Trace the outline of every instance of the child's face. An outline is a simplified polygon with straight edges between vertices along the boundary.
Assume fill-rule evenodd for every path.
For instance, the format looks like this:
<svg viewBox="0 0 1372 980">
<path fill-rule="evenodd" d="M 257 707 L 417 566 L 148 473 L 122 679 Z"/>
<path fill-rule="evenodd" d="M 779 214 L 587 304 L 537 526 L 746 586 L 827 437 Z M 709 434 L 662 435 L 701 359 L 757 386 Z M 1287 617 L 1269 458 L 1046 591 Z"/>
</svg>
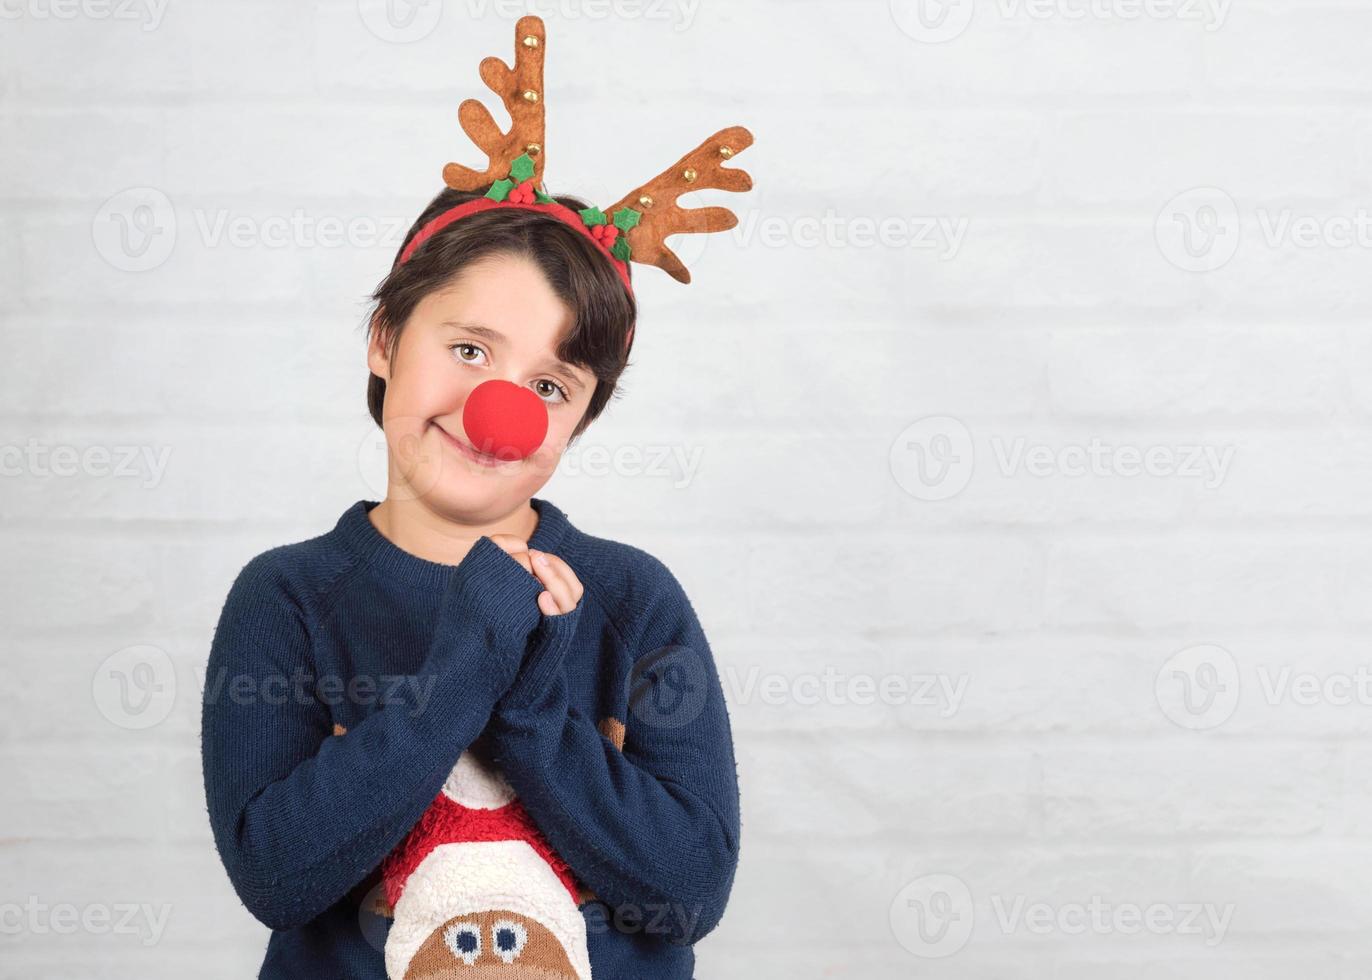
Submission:
<svg viewBox="0 0 1372 980">
<path fill-rule="evenodd" d="M 383 418 L 389 457 L 389 497 L 422 498 L 435 510 L 479 522 L 504 516 L 536 493 L 550 478 L 594 392 L 595 378 L 585 367 L 560 364 L 554 348 L 572 322 L 572 315 L 534 264 L 522 257 L 495 254 L 472 264 L 454 284 L 421 300 L 402 332 L 393 359 L 387 360 L 379 337 L 374 337 L 368 351 L 369 370 L 386 381 Z M 496 378 L 528 387 L 545 403 L 549 422 L 544 443 L 527 459 L 488 464 L 471 457 L 475 450 L 461 422 L 467 397 L 476 386 Z"/>
</svg>

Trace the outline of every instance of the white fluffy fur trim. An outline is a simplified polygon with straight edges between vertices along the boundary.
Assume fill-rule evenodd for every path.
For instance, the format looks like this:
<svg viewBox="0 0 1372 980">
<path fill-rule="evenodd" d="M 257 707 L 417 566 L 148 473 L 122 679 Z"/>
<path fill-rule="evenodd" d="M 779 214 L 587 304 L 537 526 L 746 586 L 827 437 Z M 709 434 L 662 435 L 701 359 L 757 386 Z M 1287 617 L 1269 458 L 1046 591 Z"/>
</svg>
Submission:
<svg viewBox="0 0 1372 980">
<path fill-rule="evenodd" d="M 585 921 L 575 901 L 547 862 L 524 841 L 480 841 L 440 845 L 428 854 L 409 877 L 396 907 L 384 951 L 388 978 L 401 980 L 412 958 L 435 929 L 453 917 L 496 909 L 507 909 L 540 922 L 561 942 L 579 980 L 591 980 Z"/>
<path fill-rule="evenodd" d="M 469 750 L 463 752 L 442 788 L 443 793 L 459 804 L 474 809 L 496 809 L 511 802 L 516 795 L 514 790 L 499 772 L 482 761 L 476 754 Z"/>
</svg>

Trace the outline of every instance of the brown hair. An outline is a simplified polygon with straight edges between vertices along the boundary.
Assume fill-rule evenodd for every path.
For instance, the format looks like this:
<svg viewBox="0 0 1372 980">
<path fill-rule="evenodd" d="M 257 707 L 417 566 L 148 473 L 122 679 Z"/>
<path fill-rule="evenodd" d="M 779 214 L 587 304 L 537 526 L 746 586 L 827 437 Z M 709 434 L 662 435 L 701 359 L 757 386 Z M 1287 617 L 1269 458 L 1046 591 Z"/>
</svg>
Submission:
<svg viewBox="0 0 1372 980">
<path fill-rule="evenodd" d="M 586 368 L 598 379 L 589 404 L 572 435 L 577 438 L 602 412 L 619 389 L 618 380 L 628 364 L 627 340 L 636 318 L 636 305 L 614 268 L 592 241 L 555 217 L 532 210 L 497 208 L 462 217 L 425 242 L 404 264 L 393 268 L 369 298 L 376 304 L 367 326 L 368 343 L 376 330 L 382 332 L 389 357 L 393 357 L 402 332 L 414 309 L 426 296 L 451 284 L 473 261 L 499 254 L 526 257 L 539 267 L 552 289 L 572 312 L 573 322 L 556 353 L 560 360 Z M 484 194 L 445 189 L 427 206 L 408 231 L 396 257 L 428 221 L 456 205 Z M 367 390 L 368 411 L 378 426 L 382 425 L 386 381 L 370 373 Z M 588 205 L 574 197 L 560 196 L 556 201 L 577 211 Z"/>
</svg>

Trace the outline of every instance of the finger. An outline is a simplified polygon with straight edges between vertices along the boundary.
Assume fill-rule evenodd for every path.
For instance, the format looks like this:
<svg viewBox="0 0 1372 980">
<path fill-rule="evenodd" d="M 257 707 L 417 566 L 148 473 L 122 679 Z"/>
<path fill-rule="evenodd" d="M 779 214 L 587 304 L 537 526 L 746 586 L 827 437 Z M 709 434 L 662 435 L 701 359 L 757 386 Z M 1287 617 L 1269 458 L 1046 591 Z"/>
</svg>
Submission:
<svg viewBox="0 0 1372 980">
<path fill-rule="evenodd" d="M 516 535 L 503 532 L 487 535 L 491 540 L 509 554 L 528 552 L 527 541 Z"/>
<path fill-rule="evenodd" d="M 560 615 L 565 611 L 559 608 L 556 601 L 550 592 L 544 591 L 538 596 L 538 604 L 540 609 L 545 615 L 552 616 Z"/>
<path fill-rule="evenodd" d="M 556 601 L 559 609 L 564 612 L 570 611 L 577 605 L 572 586 L 565 578 L 560 568 L 549 560 L 549 556 L 541 552 L 532 552 L 534 573 Z"/>
<path fill-rule="evenodd" d="M 537 552 L 533 552 L 533 566 L 535 575 L 553 597 L 556 602 L 560 612 L 570 611 L 575 605 L 570 585 L 561 576 L 558 570 L 549 562 L 539 560 L 542 556 Z"/>
<path fill-rule="evenodd" d="M 562 580 L 568 583 L 571 587 L 571 596 L 575 603 L 579 602 L 584 592 L 584 588 L 572 569 L 563 559 L 556 555 L 545 552 L 539 552 L 548 559 L 551 566 L 557 569 Z"/>
<path fill-rule="evenodd" d="M 533 574 L 531 559 L 528 553 L 527 542 L 516 535 L 505 533 L 497 533 L 488 536 L 493 542 L 513 558 L 529 573 Z"/>
</svg>

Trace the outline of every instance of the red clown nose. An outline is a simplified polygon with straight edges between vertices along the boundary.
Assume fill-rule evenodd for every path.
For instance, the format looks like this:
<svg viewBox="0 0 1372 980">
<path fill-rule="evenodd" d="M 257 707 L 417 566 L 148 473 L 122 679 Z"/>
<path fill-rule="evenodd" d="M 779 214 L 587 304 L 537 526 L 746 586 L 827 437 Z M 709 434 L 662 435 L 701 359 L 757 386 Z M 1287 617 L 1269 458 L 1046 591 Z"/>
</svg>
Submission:
<svg viewBox="0 0 1372 980">
<path fill-rule="evenodd" d="M 548 416 L 545 404 L 531 389 L 505 380 L 492 379 L 477 386 L 468 396 L 463 411 L 463 425 L 470 440 L 478 450 L 508 461 L 527 458 L 542 444 L 548 429 Z"/>
</svg>

